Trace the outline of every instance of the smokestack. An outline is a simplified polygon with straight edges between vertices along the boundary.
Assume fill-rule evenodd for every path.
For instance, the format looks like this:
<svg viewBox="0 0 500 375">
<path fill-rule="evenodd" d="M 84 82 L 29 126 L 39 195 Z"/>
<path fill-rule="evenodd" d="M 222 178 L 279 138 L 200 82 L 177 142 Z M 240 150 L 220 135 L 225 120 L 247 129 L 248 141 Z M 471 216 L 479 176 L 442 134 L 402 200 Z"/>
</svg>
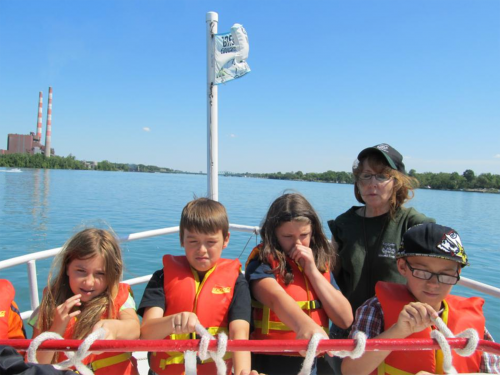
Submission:
<svg viewBox="0 0 500 375">
<path fill-rule="evenodd" d="M 42 92 L 39 92 L 39 100 L 38 109 L 37 126 L 36 139 L 37 137 L 38 141 L 41 141 L 42 133 L 42 109 L 43 105 Z"/>
<path fill-rule="evenodd" d="M 45 156 L 50 158 L 51 154 L 51 128 L 52 106 L 52 87 L 49 87 L 48 105 L 47 112 L 46 130 L 45 151 Z"/>
</svg>

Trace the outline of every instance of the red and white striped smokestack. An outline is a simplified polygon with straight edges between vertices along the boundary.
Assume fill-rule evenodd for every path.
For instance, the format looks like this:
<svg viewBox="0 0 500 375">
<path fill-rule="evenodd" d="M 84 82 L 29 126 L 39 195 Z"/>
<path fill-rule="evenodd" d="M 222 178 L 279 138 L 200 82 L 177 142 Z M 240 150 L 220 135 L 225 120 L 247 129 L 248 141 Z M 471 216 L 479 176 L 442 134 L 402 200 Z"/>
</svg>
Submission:
<svg viewBox="0 0 500 375">
<path fill-rule="evenodd" d="M 41 141 L 42 133 L 42 113 L 43 103 L 42 92 L 39 92 L 38 114 L 37 121 L 37 125 L 36 138 L 40 141 Z"/>
<path fill-rule="evenodd" d="M 51 154 L 51 128 L 52 106 L 52 87 L 49 87 L 48 105 L 47 112 L 46 131 L 45 152 L 45 156 L 50 158 Z"/>
</svg>

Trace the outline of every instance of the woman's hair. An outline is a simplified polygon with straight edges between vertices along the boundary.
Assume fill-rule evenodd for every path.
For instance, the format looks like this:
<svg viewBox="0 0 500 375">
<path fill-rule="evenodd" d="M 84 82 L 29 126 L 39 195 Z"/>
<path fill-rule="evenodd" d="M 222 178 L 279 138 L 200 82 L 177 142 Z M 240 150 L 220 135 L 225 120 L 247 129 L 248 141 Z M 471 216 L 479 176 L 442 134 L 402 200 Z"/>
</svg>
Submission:
<svg viewBox="0 0 500 375">
<path fill-rule="evenodd" d="M 389 200 L 390 207 L 389 211 L 389 215 L 392 220 L 395 216 L 396 212 L 403 204 L 414 196 L 414 190 L 419 184 L 417 179 L 402 173 L 390 167 L 383 155 L 378 152 L 371 152 L 361 159 L 358 164 L 353 170 L 353 173 L 355 178 L 354 191 L 356 199 L 361 203 L 365 204 L 360 193 L 357 183 L 360 181 L 359 177 L 363 171 L 364 160 L 377 173 L 387 174 L 393 178 L 394 184 L 392 194 Z"/>
<path fill-rule="evenodd" d="M 270 207 L 264 220 L 261 226 L 262 247 L 259 254 L 259 258 L 262 263 L 270 264 L 269 259 L 273 259 L 277 261 L 279 265 L 272 271 L 277 273 L 284 280 L 285 285 L 289 285 L 293 280 L 293 274 L 291 268 L 287 265 L 286 256 L 280 245 L 276 235 L 276 231 L 283 223 L 296 221 L 311 225 L 312 230 L 310 247 L 312 250 L 316 266 L 321 273 L 333 269 L 335 261 L 333 249 L 331 244 L 324 235 L 321 222 L 316 212 L 307 200 L 301 195 L 297 193 L 286 193 L 275 200 Z"/>
<path fill-rule="evenodd" d="M 108 231 L 102 229 L 90 228 L 81 231 L 68 240 L 54 262 L 48 277 L 48 286 L 45 291 L 39 311 L 38 328 L 43 332 L 49 330 L 52 324 L 56 308 L 75 294 L 71 290 L 67 271 L 68 267 L 73 260 L 86 260 L 98 256 L 102 256 L 105 276 L 107 284 L 106 290 L 100 295 L 87 302 L 83 302 L 79 308 L 81 312 L 77 319 L 72 337 L 74 339 L 82 339 L 90 333 L 97 322 L 103 318 L 103 314 L 109 319 L 116 319 L 113 301 L 117 295 L 123 266 L 120 247 L 115 236 Z"/>
</svg>

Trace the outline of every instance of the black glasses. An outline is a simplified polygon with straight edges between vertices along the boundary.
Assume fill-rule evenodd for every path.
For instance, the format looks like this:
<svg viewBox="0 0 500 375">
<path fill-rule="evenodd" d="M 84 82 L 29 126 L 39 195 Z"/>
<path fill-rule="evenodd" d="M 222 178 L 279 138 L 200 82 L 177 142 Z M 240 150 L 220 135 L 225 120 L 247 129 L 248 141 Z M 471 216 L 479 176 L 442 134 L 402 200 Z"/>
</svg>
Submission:
<svg viewBox="0 0 500 375">
<path fill-rule="evenodd" d="M 443 274 L 439 274 L 424 270 L 418 269 L 413 268 L 405 258 L 405 261 L 413 276 L 419 279 L 425 280 L 429 280 L 435 275 L 439 283 L 450 285 L 455 285 L 460 279 L 459 275 L 454 276 Z"/>
<path fill-rule="evenodd" d="M 377 174 L 361 173 L 358 178 L 362 181 L 365 182 L 366 182 L 370 181 L 372 177 L 375 177 L 376 180 L 380 182 L 385 182 L 389 181 L 392 177 L 386 174 L 378 173 Z"/>
</svg>

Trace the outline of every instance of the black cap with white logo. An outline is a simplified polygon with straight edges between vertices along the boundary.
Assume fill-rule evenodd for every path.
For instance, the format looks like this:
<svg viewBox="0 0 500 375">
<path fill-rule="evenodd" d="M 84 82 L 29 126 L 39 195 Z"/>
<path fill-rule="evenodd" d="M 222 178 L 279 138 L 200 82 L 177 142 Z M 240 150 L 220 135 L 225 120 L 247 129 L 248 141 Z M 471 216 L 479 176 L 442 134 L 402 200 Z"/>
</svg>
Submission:
<svg viewBox="0 0 500 375">
<path fill-rule="evenodd" d="M 415 256 L 422 256 L 440 258 L 457 262 L 463 266 L 470 265 L 459 235 L 454 229 L 433 223 L 424 223 L 410 228 L 404 235 L 398 252 L 396 258 Z"/>
</svg>

